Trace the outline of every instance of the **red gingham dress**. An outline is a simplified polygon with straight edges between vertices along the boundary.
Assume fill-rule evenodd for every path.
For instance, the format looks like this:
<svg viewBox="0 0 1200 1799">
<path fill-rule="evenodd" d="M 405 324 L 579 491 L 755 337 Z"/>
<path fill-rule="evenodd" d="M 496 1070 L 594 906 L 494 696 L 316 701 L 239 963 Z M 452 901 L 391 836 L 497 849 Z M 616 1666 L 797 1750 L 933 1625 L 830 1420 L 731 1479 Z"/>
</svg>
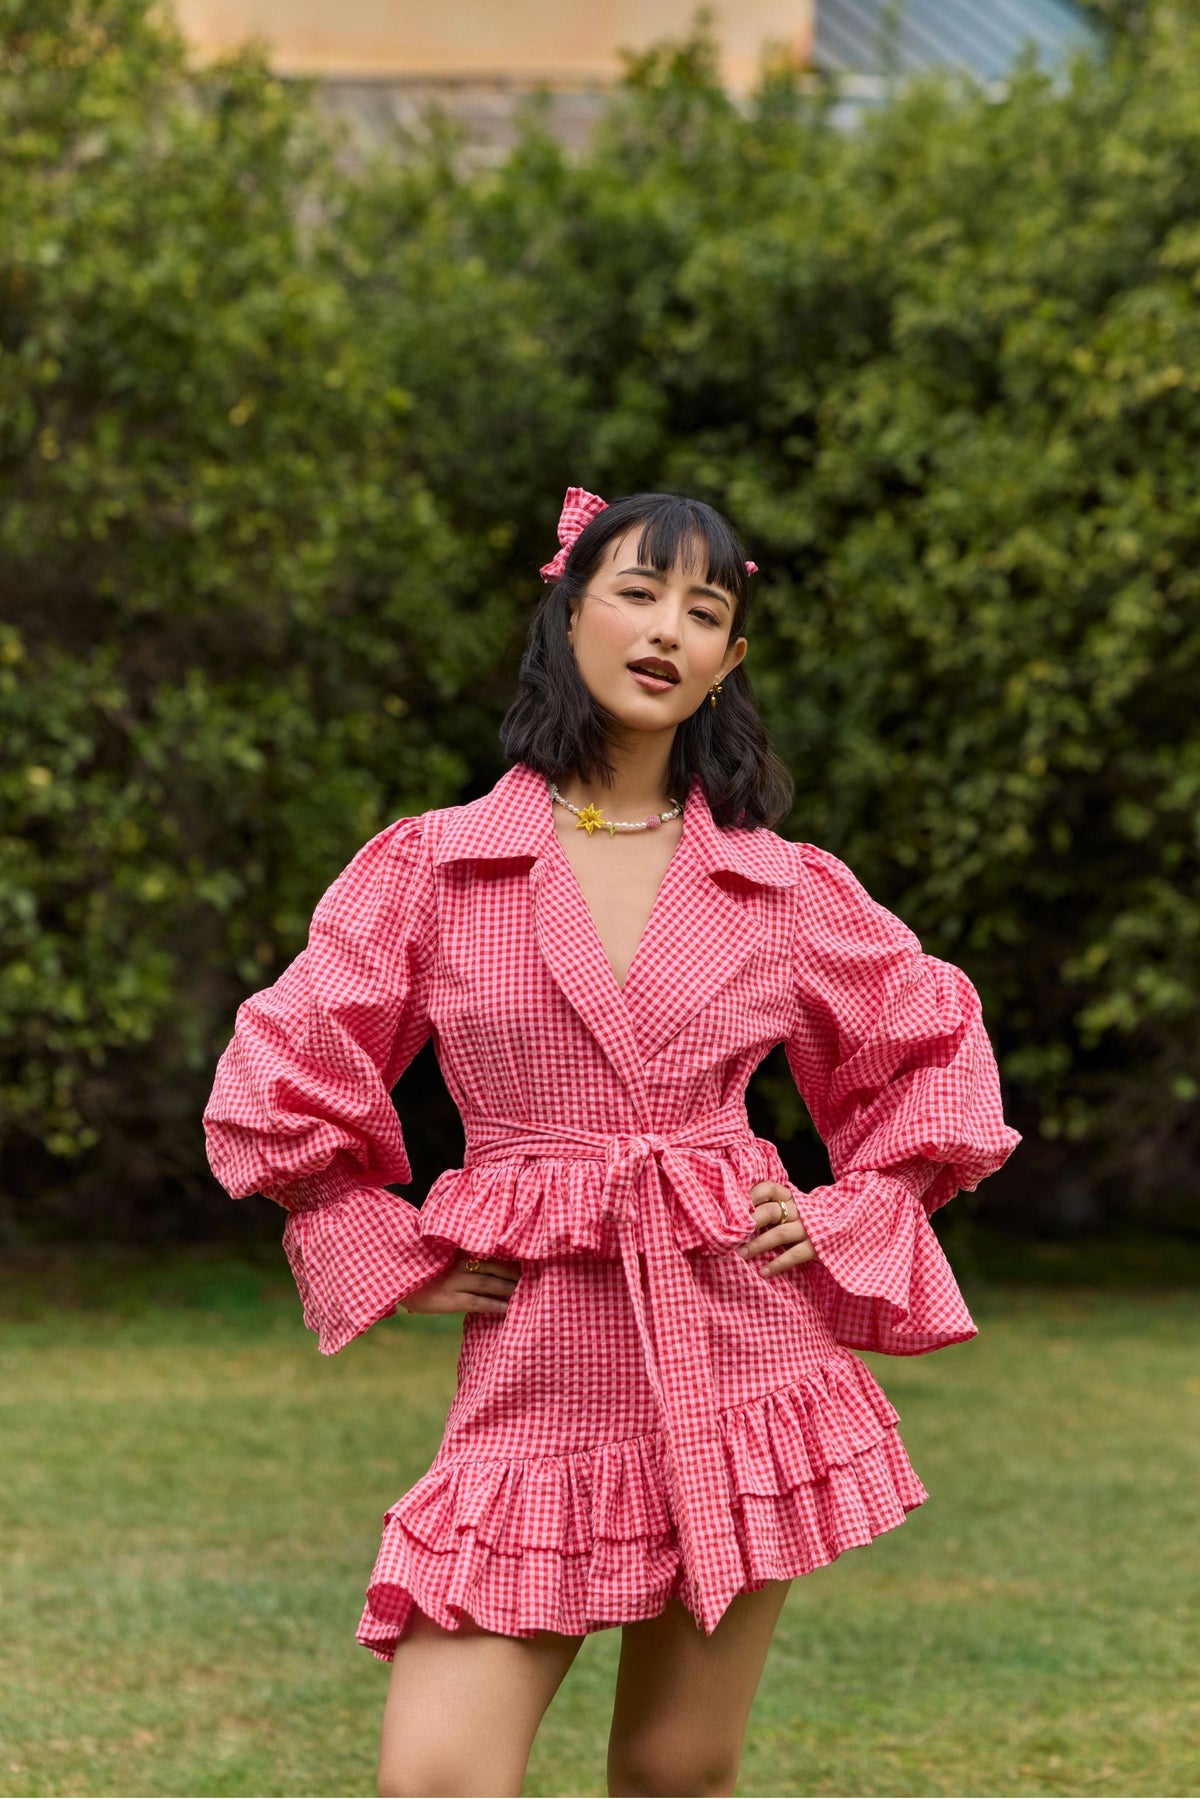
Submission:
<svg viewBox="0 0 1200 1799">
<path fill-rule="evenodd" d="M 520 1638 L 543 1628 L 573 1634 L 656 1615 L 677 1594 L 709 1634 L 736 1593 L 805 1573 L 898 1524 L 927 1497 L 896 1432 L 898 1414 L 855 1349 L 919 1355 L 977 1333 L 929 1220 L 932 1210 L 999 1167 L 1020 1139 L 1003 1121 L 996 1067 L 973 984 L 872 899 L 835 855 L 769 832 L 718 829 L 697 782 L 686 799 L 683 827 L 623 989 L 617 984 L 555 826 L 545 779 L 518 762 L 479 800 L 396 820 L 361 849 L 317 904 L 307 945 L 273 985 L 242 1003 L 204 1115 L 210 1166 L 234 1198 L 261 1191 L 289 1210 L 284 1244 L 321 1350 L 335 1353 L 465 1253 L 516 1260 L 522 1269 L 505 1314 L 464 1313 L 456 1392 L 432 1466 L 388 1513 L 358 1639 L 388 1661 L 417 1608 L 449 1630 L 464 1620 Z M 412 1179 L 391 1090 L 429 1035 L 466 1130 L 464 1166 L 440 1174 L 419 1210 L 386 1187 Z M 779 1042 L 830 1157 L 834 1183 L 802 1193 L 789 1180 L 774 1144 L 751 1133 L 743 1098 L 752 1070 Z M 767 1179 L 790 1189 L 817 1259 L 772 1277 L 733 1251 L 755 1231 L 750 1188 Z"/>
</svg>

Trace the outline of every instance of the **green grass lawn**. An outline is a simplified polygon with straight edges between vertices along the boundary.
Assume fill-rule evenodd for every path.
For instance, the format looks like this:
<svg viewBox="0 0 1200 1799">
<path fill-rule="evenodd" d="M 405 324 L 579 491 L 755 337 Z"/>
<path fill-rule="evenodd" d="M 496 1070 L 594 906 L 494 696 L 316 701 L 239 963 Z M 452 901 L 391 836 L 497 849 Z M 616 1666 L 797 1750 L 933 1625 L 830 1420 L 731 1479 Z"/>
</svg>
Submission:
<svg viewBox="0 0 1200 1799">
<path fill-rule="evenodd" d="M 180 1257 L 130 1268 L 98 1261 L 7 1273 L 1 1345 L 4 1582 L 0 1663 L 0 1794 L 371 1794 L 386 1669 L 352 1641 L 384 1509 L 429 1466 L 453 1389 L 460 1320 L 401 1317 L 382 1325 L 335 1359 L 319 1357 L 282 1265 Z M 1200 1517 L 1200 1314 L 1194 1285 L 1164 1283 L 1105 1249 L 1090 1285 L 1055 1285 L 1054 1251 L 1033 1259 L 1020 1283 L 973 1275 L 961 1282 L 982 1334 L 973 1342 L 920 1358 L 864 1357 L 902 1414 L 901 1433 L 931 1499 L 901 1526 L 793 1585 L 751 1721 L 739 1790 L 744 1794 L 1191 1794 L 1200 1784 L 1200 1638 L 1195 1574 Z M 620 1632 L 606 1629 L 587 1640 L 534 1745 L 527 1794 L 604 1794 L 605 1740 Z"/>
</svg>

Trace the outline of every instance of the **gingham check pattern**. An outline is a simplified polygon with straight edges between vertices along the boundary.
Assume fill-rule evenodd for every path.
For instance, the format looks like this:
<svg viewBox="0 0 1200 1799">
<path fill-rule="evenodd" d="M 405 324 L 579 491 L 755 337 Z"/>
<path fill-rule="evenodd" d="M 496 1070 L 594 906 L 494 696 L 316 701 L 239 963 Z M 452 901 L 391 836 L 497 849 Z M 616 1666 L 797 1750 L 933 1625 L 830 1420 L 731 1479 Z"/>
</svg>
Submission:
<svg viewBox="0 0 1200 1799">
<path fill-rule="evenodd" d="M 204 1116 L 211 1166 L 233 1197 L 263 1191 L 291 1212 L 284 1238 L 311 1325 L 332 1354 L 466 1252 L 521 1261 L 522 1275 L 505 1317 L 466 1316 L 458 1396 L 434 1468 L 391 1513 L 360 1638 L 386 1656 L 415 1604 L 452 1626 L 463 1614 L 515 1635 L 650 1615 L 676 1590 L 710 1631 L 734 1594 L 765 1579 L 763 1532 L 777 1532 L 797 1573 L 878 1532 L 925 1496 L 892 1429 L 896 1418 L 853 1348 L 914 1355 L 974 1336 L 976 1330 L 928 1220 L 933 1209 L 1000 1166 L 1019 1139 L 1003 1122 L 996 1069 L 974 989 L 962 970 L 937 959 L 828 852 L 768 832 L 719 831 L 698 788 L 623 990 L 616 983 L 555 826 L 544 779 L 518 763 L 479 801 L 397 821 L 365 845 L 317 905 L 308 946 L 271 987 L 243 1002 Z M 464 1167 L 441 1175 L 419 1211 L 385 1187 L 411 1178 L 391 1089 L 430 1033 L 468 1139 Z M 774 1145 L 749 1133 L 743 1095 L 753 1068 L 779 1042 L 830 1154 L 833 1183 L 803 1194 L 790 1183 Z M 768 1178 L 790 1186 L 818 1259 L 776 1278 L 731 1252 L 753 1229 L 749 1186 Z M 571 1281 L 588 1294 L 593 1263 L 605 1269 L 589 1326 L 599 1334 L 606 1401 L 581 1439 L 577 1387 L 562 1359 L 577 1340 Z M 791 1307 L 766 1341 L 754 1331 L 769 1288 Z M 779 1485 L 802 1442 L 810 1479 Z M 755 1457 L 768 1437 L 775 1484 L 766 1491 Z M 748 1370 L 753 1393 L 732 1408 L 721 1400 Z M 856 1406 L 876 1434 L 848 1431 Z M 603 1419 L 624 1419 L 629 1435 L 612 1438 Z M 538 1375 L 559 1367 L 555 1401 Z"/>
</svg>

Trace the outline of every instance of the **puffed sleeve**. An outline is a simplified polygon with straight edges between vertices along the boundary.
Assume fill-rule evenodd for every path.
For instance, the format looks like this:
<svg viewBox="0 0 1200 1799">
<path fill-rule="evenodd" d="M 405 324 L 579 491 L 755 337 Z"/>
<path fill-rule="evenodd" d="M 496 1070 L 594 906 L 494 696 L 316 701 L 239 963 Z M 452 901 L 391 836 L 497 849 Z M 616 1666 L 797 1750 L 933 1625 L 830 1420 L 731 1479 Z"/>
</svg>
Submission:
<svg viewBox="0 0 1200 1799">
<path fill-rule="evenodd" d="M 830 1155 L 833 1184 L 794 1195 L 817 1260 L 801 1264 L 837 1340 L 851 1347 L 907 1356 L 972 1338 L 977 1332 L 929 1218 L 960 1189 L 971 1190 L 1002 1165 L 1021 1138 L 1003 1119 L 998 1073 L 976 991 L 962 969 L 923 952 L 918 938 L 902 921 L 872 899 L 844 863 L 828 852 L 803 844 L 799 923 L 795 945 L 796 1021 L 785 1047 L 792 1075 Z"/>
<path fill-rule="evenodd" d="M 436 1248 L 420 1238 L 418 1208 L 387 1190 L 386 1183 L 411 1181 L 411 1169 L 390 1091 L 431 1033 L 426 999 L 436 920 L 432 875 L 419 816 L 397 820 L 365 845 L 322 896 L 313 915 L 307 945 L 275 981 L 239 1006 L 233 1036 L 219 1061 L 203 1118 L 209 1166 L 233 1199 L 261 1192 L 289 1211 L 283 1242 L 303 1301 L 305 1324 L 318 1333 L 321 1352 L 331 1355 L 396 1308 L 409 1294 L 451 1265 L 453 1247 Z"/>
</svg>

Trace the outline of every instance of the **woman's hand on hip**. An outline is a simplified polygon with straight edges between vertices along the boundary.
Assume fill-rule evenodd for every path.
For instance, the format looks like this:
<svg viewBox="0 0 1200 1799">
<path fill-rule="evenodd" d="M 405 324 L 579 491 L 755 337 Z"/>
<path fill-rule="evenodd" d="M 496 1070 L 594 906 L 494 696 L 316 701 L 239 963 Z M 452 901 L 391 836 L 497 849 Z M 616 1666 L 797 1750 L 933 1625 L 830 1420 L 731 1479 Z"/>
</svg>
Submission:
<svg viewBox="0 0 1200 1799">
<path fill-rule="evenodd" d="M 401 1304 L 408 1313 L 506 1312 L 509 1299 L 521 1271 L 520 1263 L 490 1258 L 473 1258 L 463 1252 L 446 1271 L 410 1294 Z"/>
<path fill-rule="evenodd" d="M 795 1196 L 788 1188 L 773 1182 L 759 1182 L 750 1189 L 750 1198 L 754 1205 L 756 1236 L 735 1251 L 748 1260 L 775 1251 L 781 1251 L 771 1261 L 760 1267 L 760 1272 L 770 1275 L 815 1259 L 816 1251 L 798 1214 Z"/>
</svg>

